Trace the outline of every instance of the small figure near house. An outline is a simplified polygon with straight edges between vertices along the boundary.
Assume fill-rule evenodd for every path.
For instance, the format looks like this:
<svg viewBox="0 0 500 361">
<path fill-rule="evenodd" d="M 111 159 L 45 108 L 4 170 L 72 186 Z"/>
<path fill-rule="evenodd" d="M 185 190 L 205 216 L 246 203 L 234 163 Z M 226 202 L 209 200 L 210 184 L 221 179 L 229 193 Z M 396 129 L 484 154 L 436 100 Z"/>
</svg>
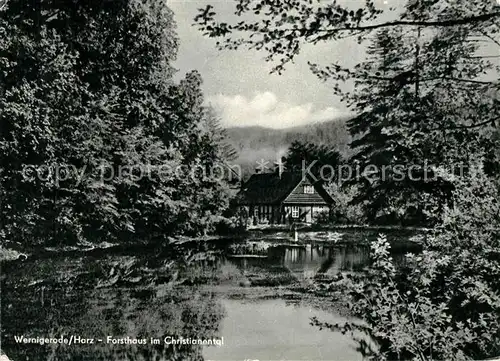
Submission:
<svg viewBox="0 0 500 361">
<path fill-rule="evenodd" d="M 293 223 L 291 228 L 292 228 L 294 236 L 294 242 L 298 243 L 298 234 L 297 227 L 296 223 Z"/>
<path fill-rule="evenodd" d="M 242 186 L 236 197 L 236 203 L 240 210 L 239 214 L 246 214 L 252 219 L 259 223 L 280 224 L 307 223 L 314 223 L 318 216 L 325 213 L 330 214 L 334 201 L 324 188 L 320 181 L 316 181 L 306 174 L 299 172 L 285 172 L 277 171 L 275 172 L 253 174 Z"/>
</svg>

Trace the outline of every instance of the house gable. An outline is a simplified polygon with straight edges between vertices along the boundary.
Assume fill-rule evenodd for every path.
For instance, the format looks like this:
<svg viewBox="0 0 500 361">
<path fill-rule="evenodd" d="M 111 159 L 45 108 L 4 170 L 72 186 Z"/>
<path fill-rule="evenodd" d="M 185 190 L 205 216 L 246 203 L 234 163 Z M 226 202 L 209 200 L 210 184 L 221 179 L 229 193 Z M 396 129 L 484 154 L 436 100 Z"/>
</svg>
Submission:
<svg viewBox="0 0 500 361">
<path fill-rule="evenodd" d="M 324 189 L 318 182 L 314 183 L 308 178 L 306 178 L 301 180 L 285 199 L 283 202 L 285 204 L 297 204 L 320 205 L 329 205 L 334 202 Z M 315 191 L 310 194 L 311 188 Z M 308 192 L 304 191 L 307 190 Z"/>
</svg>

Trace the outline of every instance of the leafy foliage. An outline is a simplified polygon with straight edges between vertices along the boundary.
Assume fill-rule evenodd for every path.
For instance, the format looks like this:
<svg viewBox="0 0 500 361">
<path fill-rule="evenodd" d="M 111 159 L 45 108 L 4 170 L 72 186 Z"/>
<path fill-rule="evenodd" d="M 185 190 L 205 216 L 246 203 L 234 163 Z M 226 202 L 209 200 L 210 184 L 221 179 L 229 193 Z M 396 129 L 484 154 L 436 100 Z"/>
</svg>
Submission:
<svg viewBox="0 0 500 361">
<path fill-rule="evenodd" d="M 41 243 L 65 244 L 87 241 L 136 241 L 163 240 L 167 235 L 184 234 L 200 234 L 210 229 L 212 223 L 227 204 L 227 188 L 224 180 L 205 173 L 201 176 L 192 176 L 191 170 L 199 166 L 207 168 L 224 162 L 229 153 L 216 129 L 217 122 L 202 105 L 201 78 L 197 72 L 191 72 L 177 85 L 173 80 L 174 70 L 170 63 L 175 59 L 178 44 L 172 13 L 164 1 L 138 1 L 134 0 L 71 2 L 28 2 L 12 0 L 0 14 L 1 51 L 0 102 L 0 223 L 3 239 L 30 244 Z"/>
<path fill-rule="evenodd" d="M 289 148 L 287 153 L 283 160 L 286 168 L 290 170 L 302 171 L 304 169 L 310 169 L 310 172 L 323 179 L 332 179 L 336 176 L 336 172 L 341 162 L 341 156 L 336 148 L 325 145 L 312 143 L 308 142 L 294 141 Z"/>
<path fill-rule="evenodd" d="M 312 322 L 319 326 L 342 332 L 354 332 L 362 349 L 376 359 L 392 359 L 403 360 L 410 359 L 427 360 L 438 359 L 457 360 L 480 359 L 497 356 L 500 352 L 500 249 L 500 208 L 498 204 L 498 185 L 493 184 L 480 168 L 475 168 L 474 176 L 455 180 L 458 190 L 454 194 L 456 207 L 447 210 L 443 225 L 424 241 L 424 250 L 420 255 L 408 254 L 404 267 L 396 268 L 390 255 L 389 244 L 383 234 L 372 245 L 373 265 L 365 272 L 340 278 L 327 287 L 340 299 L 346 295 L 353 313 L 363 319 L 366 323 L 347 323 L 343 325 L 326 324 L 316 319 Z M 370 335 L 378 344 L 378 348 L 359 336 L 359 332 Z"/>
<path fill-rule="evenodd" d="M 474 80 L 492 68 L 492 64 L 480 57 L 474 57 L 480 46 L 471 39 L 473 31 L 465 27 L 434 31 L 417 28 L 414 34 L 408 33 L 401 26 L 378 32 L 368 52 L 371 57 L 365 62 L 357 65 L 355 72 L 335 68 L 339 75 L 331 76 L 339 81 L 346 77 L 354 80 L 357 91 L 351 94 L 344 94 L 344 99 L 360 114 L 350 122 L 351 132 L 360 136 L 351 144 L 357 151 L 351 160 L 366 169 L 374 165 L 379 169 L 362 183 L 358 201 L 368 201 L 370 217 L 374 221 L 382 215 L 391 215 L 392 221 L 434 224 L 439 220 L 445 205 L 451 201 L 452 184 L 442 177 L 436 168 L 445 168 L 456 174 L 463 173 L 471 156 L 490 149 L 499 103 L 487 95 L 497 84 Z M 419 19 L 425 11 L 407 9 L 407 18 Z M 327 76 L 324 71 L 315 69 L 321 77 Z M 333 69 L 326 72 L 332 75 Z"/>
<path fill-rule="evenodd" d="M 366 211 L 363 204 L 353 202 L 359 191 L 355 185 L 351 186 L 347 184 L 336 181 L 328 184 L 327 191 L 331 195 L 335 202 L 335 205 L 331 219 L 334 224 L 351 224 L 362 225 L 367 223 Z"/>
<path fill-rule="evenodd" d="M 408 9 L 416 13 L 423 9 L 427 11 L 424 16 L 417 18 L 408 15 L 408 13 L 398 14 L 396 19 L 384 20 L 388 8 L 381 3 L 371 0 L 365 1 L 362 7 L 357 8 L 355 3 L 325 3 L 321 1 L 297 1 L 237 0 L 235 7 L 235 15 L 246 20 L 230 23 L 217 19 L 216 7 L 209 5 L 200 10 L 195 19 L 201 31 L 208 37 L 222 38 L 216 45 L 221 49 L 238 49 L 243 47 L 265 51 L 268 55 L 265 60 L 277 62 L 274 71 L 281 72 L 287 64 L 296 58 L 305 44 L 317 44 L 323 42 L 332 42 L 354 36 L 360 42 L 367 38 L 374 31 L 400 26 L 410 28 L 418 26 L 429 28 L 444 29 L 457 26 L 471 26 L 482 25 L 491 26 L 499 17 L 500 13 L 494 2 L 486 3 L 478 1 L 457 4 L 455 0 L 421 0 L 408 2 Z"/>
</svg>

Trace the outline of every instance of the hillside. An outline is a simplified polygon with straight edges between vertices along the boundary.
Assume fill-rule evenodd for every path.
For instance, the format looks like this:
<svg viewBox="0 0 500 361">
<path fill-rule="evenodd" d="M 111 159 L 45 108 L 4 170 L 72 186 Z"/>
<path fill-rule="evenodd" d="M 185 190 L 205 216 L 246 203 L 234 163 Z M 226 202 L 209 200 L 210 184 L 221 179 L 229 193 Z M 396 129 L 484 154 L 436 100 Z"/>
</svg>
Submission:
<svg viewBox="0 0 500 361">
<path fill-rule="evenodd" d="M 335 145 L 344 157 L 347 157 L 350 153 L 349 145 L 351 138 L 346 125 L 348 118 L 340 118 L 334 120 L 297 127 L 282 129 L 274 129 L 255 126 L 249 127 L 232 127 L 227 129 L 228 141 L 235 148 L 239 155 L 238 159 L 234 162 L 241 165 L 245 175 L 246 174 L 253 172 L 259 160 L 264 159 L 272 162 L 285 153 L 292 142 L 296 140 L 306 141 L 321 144 Z"/>
</svg>

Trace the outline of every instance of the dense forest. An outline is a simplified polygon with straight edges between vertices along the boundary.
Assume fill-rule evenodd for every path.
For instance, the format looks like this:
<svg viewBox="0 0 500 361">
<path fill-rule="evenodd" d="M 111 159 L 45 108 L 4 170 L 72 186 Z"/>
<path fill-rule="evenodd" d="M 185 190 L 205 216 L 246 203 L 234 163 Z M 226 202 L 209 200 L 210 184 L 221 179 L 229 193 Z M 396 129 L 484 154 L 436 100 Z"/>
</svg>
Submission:
<svg viewBox="0 0 500 361">
<path fill-rule="evenodd" d="M 90 242 L 163 241 L 174 234 L 197 235 L 210 232 L 228 203 L 227 184 L 204 170 L 223 164 L 231 154 L 214 113 L 203 105 L 200 74 L 193 71 L 177 84 L 173 79 L 175 71 L 172 66 L 178 47 L 173 15 L 164 1 L 36 1 L 30 2 L 11 0 L 0 12 L 0 197 L 0 241 L 61 245 Z"/>
</svg>

